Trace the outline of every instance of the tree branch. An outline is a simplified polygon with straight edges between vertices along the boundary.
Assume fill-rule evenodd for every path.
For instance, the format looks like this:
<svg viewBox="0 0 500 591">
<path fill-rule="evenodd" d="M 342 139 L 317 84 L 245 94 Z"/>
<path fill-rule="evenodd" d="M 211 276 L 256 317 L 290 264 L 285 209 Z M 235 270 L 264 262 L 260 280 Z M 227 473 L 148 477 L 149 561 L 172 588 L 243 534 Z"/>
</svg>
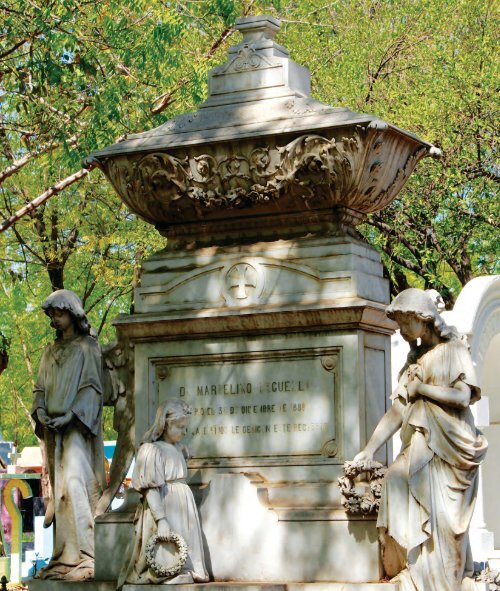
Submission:
<svg viewBox="0 0 500 591">
<path fill-rule="evenodd" d="M 394 253 L 391 243 L 386 245 L 381 245 L 382 250 L 396 263 L 402 267 L 407 269 L 413 272 L 419 276 L 422 276 L 422 272 L 426 270 L 414 263 Z"/>
<path fill-rule="evenodd" d="M 44 267 L 46 266 L 47 262 L 46 260 L 38 255 L 34 249 L 29 246 L 20 234 L 17 229 L 14 226 L 13 230 L 15 234 L 19 244 L 23 250 L 23 256 L 24 254 L 24 249 L 25 249 L 29 252 L 36 258 L 37 258 Z M 26 269 L 27 267 L 27 260 L 26 262 Z"/>
<path fill-rule="evenodd" d="M 15 44 L 10 48 L 1 54 L 0 55 L 0 61 L 2 60 L 18 49 L 20 47 L 31 40 L 42 31 L 39 31 L 23 39 Z"/>
<path fill-rule="evenodd" d="M 20 170 L 31 160 L 47 152 L 60 146 L 60 142 L 53 142 L 43 146 L 42 146 L 37 150 L 33 152 L 29 152 L 22 157 L 14 162 L 0 173 L 0 185 L 8 178 Z M 74 147 L 79 136 L 75 135 L 67 139 L 68 146 Z"/>
<path fill-rule="evenodd" d="M 84 123 L 76 120 L 77 117 L 82 114 L 85 110 L 89 108 L 89 103 L 84 103 L 77 113 L 71 116 L 66 113 L 59 110 L 51 105 L 42 97 L 37 97 L 38 102 L 45 106 L 48 110 L 57 115 L 63 119 L 68 123 L 75 123 L 81 127 L 84 127 Z"/>
<path fill-rule="evenodd" d="M 13 380 L 11 378 L 10 382 L 14 396 L 20 405 L 32 428 L 35 429 L 35 422 L 32 417 L 30 412 L 23 400 L 20 393 L 14 384 Z"/>
<path fill-rule="evenodd" d="M 51 187 L 46 191 L 34 199 L 11 216 L 0 225 L 0 234 L 16 223 L 25 215 L 35 210 L 52 196 L 59 193 L 63 190 L 77 181 L 85 177 L 96 166 L 89 165 L 89 168 L 82 168 L 82 169 L 60 181 Z"/>
<path fill-rule="evenodd" d="M 405 36 L 401 36 L 388 46 L 383 55 L 374 73 L 368 67 L 369 83 L 368 93 L 365 98 L 365 103 L 369 103 L 371 101 L 371 97 L 376 81 L 385 77 L 397 70 L 394 69 L 389 72 L 384 73 L 384 71 L 388 66 L 392 62 L 412 47 L 426 40 L 429 36 L 427 33 L 417 38 L 413 42 L 406 40 Z"/>
<path fill-rule="evenodd" d="M 402 243 L 414 257 L 418 260 L 420 260 L 420 243 L 412 243 L 410 239 L 396 232 L 395 228 L 391 227 L 385 222 L 381 220 L 379 216 L 373 215 L 367 222 L 368 224 L 372 225 L 382 232 L 384 236 L 388 237 L 391 235 L 397 236 L 398 241 Z"/>
<path fill-rule="evenodd" d="M 167 108 L 173 101 L 173 96 L 188 83 L 188 79 L 181 79 L 173 90 L 165 92 L 154 100 L 150 109 L 150 110 L 153 115 L 157 115 Z M 228 37 L 234 33 L 235 29 L 231 28 L 226 28 L 212 45 L 204 56 L 204 59 L 210 59 L 215 53 L 218 48 Z"/>
<path fill-rule="evenodd" d="M 132 291 L 132 287 L 121 288 L 108 304 L 101 320 L 97 333 L 100 334 L 103 328 L 106 321 L 108 315 L 112 306 L 118 298 L 124 295 L 130 291 Z"/>
</svg>

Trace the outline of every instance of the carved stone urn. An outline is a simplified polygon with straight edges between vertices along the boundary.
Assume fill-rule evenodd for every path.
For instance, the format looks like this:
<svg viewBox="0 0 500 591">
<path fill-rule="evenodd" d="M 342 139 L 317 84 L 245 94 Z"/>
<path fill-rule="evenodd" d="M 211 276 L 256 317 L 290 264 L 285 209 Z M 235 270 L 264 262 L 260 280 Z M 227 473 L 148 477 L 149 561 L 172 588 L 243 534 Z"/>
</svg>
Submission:
<svg viewBox="0 0 500 591">
<path fill-rule="evenodd" d="M 195 112 L 178 116 L 155 129 L 130 136 L 124 140 L 92 154 L 88 160 L 101 168 L 130 210 L 157 227 L 161 234 L 181 242 L 196 240 L 201 243 L 217 243 L 265 236 L 288 235 L 298 224 L 304 233 L 339 225 L 354 227 L 369 213 L 379 211 L 394 199 L 421 158 L 440 153 L 432 145 L 374 116 L 355 113 L 345 107 L 335 108 L 310 98 L 310 71 L 290 60 L 288 51 L 273 41 L 280 21 L 270 16 L 240 18 L 235 27 L 243 33 L 243 42 L 229 49 L 229 61 L 209 72 L 209 97 Z"/>
</svg>

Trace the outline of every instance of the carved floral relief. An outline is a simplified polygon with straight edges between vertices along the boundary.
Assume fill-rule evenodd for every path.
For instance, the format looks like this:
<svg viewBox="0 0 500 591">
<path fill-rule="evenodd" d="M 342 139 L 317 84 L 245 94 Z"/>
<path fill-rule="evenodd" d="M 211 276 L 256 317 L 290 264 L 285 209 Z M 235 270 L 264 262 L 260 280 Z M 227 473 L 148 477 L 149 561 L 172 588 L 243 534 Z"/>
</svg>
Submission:
<svg viewBox="0 0 500 591">
<path fill-rule="evenodd" d="M 344 475 L 338 478 L 342 501 L 342 505 L 348 514 L 353 515 L 367 515 L 378 513 L 382 489 L 382 482 L 387 469 L 380 463 L 375 461 L 360 462 L 349 461 L 344 462 Z M 361 493 L 356 486 L 357 481 L 361 475 L 365 475 L 365 486 Z"/>
<path fill-rule="evenodd" d="M 240 144 L 237 151 L 211 149 L 206 144 L 200 154 L 195 147 L 177 153 L 157 152 L 145 155 L 119 156 L 107 159 L 101 163 L 105 172 L 115 188 L 132 211 L 152 223 L 171 223 L 224 217 L 226 210 L 259 208 L 260 212 L 316 210 L 342 206 L 363 214 L 378 211 L 389 204 L 401 188 L 418 162 L 427 152 L 426 148 L 418 149 L 404 137 L 394 132 L 372 125 L 367 127 L 357 126 L 338 139 L 315 134 L 302 135 L 282 146 L 270 142 L 266 145 L 257 145 L 249 141 Z"/>
</svg>

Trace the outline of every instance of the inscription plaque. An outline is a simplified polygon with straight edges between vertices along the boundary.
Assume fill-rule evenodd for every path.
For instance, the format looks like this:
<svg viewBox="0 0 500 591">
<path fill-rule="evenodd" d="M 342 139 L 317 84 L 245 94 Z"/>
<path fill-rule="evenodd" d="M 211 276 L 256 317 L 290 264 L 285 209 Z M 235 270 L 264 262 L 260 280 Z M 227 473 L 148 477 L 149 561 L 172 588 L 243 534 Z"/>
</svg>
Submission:
<svg viewBox="0 0 500 591">
<path fill-rule="evenodd" d="M 154 360 L 157 404 L 169 397 L 180 397 L 194 408 L 188 436 L 189 444 L 194 459 L 296 456 L 321 456 L 326 443 L 329 450 L 336 449 L 338 422 L 336 386 L 338 351 L 327 350 L 271 352 L 258 354 L 205 356 Z"/>
</svg>

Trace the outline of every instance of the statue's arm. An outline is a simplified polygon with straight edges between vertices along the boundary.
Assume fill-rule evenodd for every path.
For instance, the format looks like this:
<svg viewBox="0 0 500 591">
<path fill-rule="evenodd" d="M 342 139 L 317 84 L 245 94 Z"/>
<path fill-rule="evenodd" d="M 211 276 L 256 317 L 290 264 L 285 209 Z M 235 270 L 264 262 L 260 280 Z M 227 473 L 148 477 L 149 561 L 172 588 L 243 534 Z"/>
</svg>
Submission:
<svg viewBox="0 0 500 591">
<path fill-rule="evenodd" d="M 404 407 L 397 398 L 391 407 L 385 414 L 379 422 L 367 444 L 363 450 L 355 456 L 354 461 L 361 461 L 372 460 L 374 455 L 382 445 L 384 445 L 398 430 L 402 424 Z"/>
<path fill-rule="evenodd" d="M 50 418 L 47 413 L 44 407 L 40 406 L 36 408 L 36 419 L 41 425 L 45 426 L 49 426 L 50 420 Z"/>
<path fill-rule="evenodd" d="M 38 383 L 33 391 L 32 415 L 38 414 L 40 410 L 46 413 L 45 394 L 44 390 Z"/>
<path fill-rule="evenodd" d="M 464 382 L 459 380 L 451 387 L 438 386 L 424 383 L 417 379 L 409 383 L 407 387 L 410 400 L 412 400 L 419 396 L 421 396 L 449 406 L 455 408 L 463 409 L 469 406 L 471 398 L 471 388 Z"/>
<path fill-rule="evenodd" d="M 82 388 L 80 388 L 73 402 L 71 409 L 68 413 L 68 423 L 77 418 L 87 429 L 91 434 L 97 435 L 101 427 L 100 420 L 102 401 L 102 394 L 94 387 L 89 385 Z"/>
<path fill-rule="evenodd" d="M 65 414 L 51 419 L 46 423 L 49 428 L 57 430 L 61 430 L 72 422 L 78 420 L 94 435 L 96 435 L 100 426 L 98 419 L 100 415 L 101 394 L 92 386 L 87 386 L 79 390 L 71 407 Z"/>
<path fill-rule="evenodd" d="M 151 488 L 146 490 L 145 494 L 147 502 L 157 526 L 158 535 L 162 537 L 167 537 L 170 532 L 170 527 L 164 509 L 159 490 L 158 488 Z"/>
<path fill-rule="evenodd" d="M 75 363 L 78 363 L 78 368 L 80 372 L 77 390 L 65 416 L 68 423 L 78 420 L 92 435 L 97 436 L 101 430 L 101 420 L 103 396 L 102 356 L 100 346 L 94 338 L 88 336 L 80 342 L 80 347 L 78 355 L 75 359 Z"/>
</svg>

